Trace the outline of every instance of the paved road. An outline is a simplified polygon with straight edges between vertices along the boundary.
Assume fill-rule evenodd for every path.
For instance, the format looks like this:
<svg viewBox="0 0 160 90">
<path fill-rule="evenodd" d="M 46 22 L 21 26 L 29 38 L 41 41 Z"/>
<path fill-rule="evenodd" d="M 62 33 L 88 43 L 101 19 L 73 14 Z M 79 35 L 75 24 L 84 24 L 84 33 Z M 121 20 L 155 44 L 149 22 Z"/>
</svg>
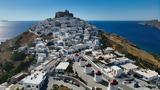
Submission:
<svg viewBox="0 0 160 90">
<path fill-rule="evenodd" d="M 48 71 L 48 73 L 52 73 L 55 68 L 58 61 L 56 60 L 52 60 L 42 69 Z"/>
<path fill-rule="evenodd" d="M 107 88 L 107 82 L 103 82 L 103 84 L 99 83 L 96 83 L 94 80 L 94 76 L 85 74 L 84 69 L 84 67 L 81 67 L 79 64 L 79 62 L 75 62 L 73 65 L 73 70 L 77 72 L 79 76 L 80 77 L 84 80 L 85 80 L 88 86 L 91 87 L 99 87 L 103 89 L 101 90 L 107 90 L 108 86 Z"/>
<path fill-rule="evenodd" d="M 114 79 L 106 75 L 106 73 L 102 71 L 102 68 L 100 68 L 91 60 L 94 58 L 84 55 L 81 56 L 88 61 L 92 66 L 93 68 L 102 72 L 103 74 L 103 78 L 107 80 L 111 80 Z M 134 89 L 130 87 L 123 84 L 121 83 L 123 82 L 118 82 L 121 84 L 118 84 L 120 88 L 122 88 L 124 90 L 134 90 Z"/>
</svg>

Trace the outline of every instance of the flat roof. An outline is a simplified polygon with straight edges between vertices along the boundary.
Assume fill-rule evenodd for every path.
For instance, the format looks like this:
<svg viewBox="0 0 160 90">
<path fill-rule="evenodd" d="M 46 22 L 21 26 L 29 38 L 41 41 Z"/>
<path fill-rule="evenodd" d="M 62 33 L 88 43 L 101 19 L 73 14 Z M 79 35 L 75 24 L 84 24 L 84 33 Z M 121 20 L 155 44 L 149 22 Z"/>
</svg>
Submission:
<svg viewBox="0 0 160 90">
<path fill-rule="evenodd" d="M 58 64 L 56 68 L 57 69 L 66 70 L 69 65 L 69 62 L 62 62 Z"/>
<path fill-rule="evenodd" d="M 158 73 L 154 71 L 150 70 L 143 69 L 135 71 L 136 73 L 144 76 L 148 78 L 156 76 L 158 76 Z"/>
<path fill-rule="evenodd" d="M 121 68 L 117 66 L 112 66 L 111 68 L 115 70 L 120 70 Z"/>
<path fill-rule="evenodd" d="M 127 70 L 135 69 L 139 67 L 131 63 L 126 63 L 128 64 L 121 65 L 121 67 Z"/>
<path fill-rule="evenodd" d="M 108 47 L 104 50 L 111 51 L 115 50 L 111 47 Z"/>
<path fill-rule="evenodd" d="M 109 59 L 110 61 L 110 63 L 119 62 L 128 62 L 132 63 L 136 62 L 126 57 L 121 57 L 119 58 L 113 58 Z"/>
<path fill-rule="evenodd" d="M 117 57 L 113 54 L 106 54 L 102 56 L 106 59 L 114 58 Z"/>
<path fill-rule="evenodd" d="M 22 80 L 23 83 L 38 84 L 37 85 L 41 83 L 44 79 L 45 76 L 47 72 L 41 71 L 37 71 L 32 74 L 28 76 L 23 79 Z"/>
</svg>

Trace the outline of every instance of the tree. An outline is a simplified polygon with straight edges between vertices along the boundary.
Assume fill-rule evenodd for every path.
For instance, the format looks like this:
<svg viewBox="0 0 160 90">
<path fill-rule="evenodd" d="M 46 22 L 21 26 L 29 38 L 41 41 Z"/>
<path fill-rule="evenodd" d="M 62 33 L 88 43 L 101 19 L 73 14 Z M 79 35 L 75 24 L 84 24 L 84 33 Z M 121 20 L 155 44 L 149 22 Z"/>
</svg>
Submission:
<svg viewBox="0 0 160 90">
<path fill-rule="evenodd" d="M 15 61 L 17 61 L 24 60 L 26 56 L 25 53 L 17 51 L 15 51 L 12 55 L 11 59 Z"/>
<path fill-rule="evenodd" d="M 14 67 L 12 62 L 6 61 L 3 65 L 2 63 L 2 68 L 6 71 L 8 72 Z"/>
</svg>

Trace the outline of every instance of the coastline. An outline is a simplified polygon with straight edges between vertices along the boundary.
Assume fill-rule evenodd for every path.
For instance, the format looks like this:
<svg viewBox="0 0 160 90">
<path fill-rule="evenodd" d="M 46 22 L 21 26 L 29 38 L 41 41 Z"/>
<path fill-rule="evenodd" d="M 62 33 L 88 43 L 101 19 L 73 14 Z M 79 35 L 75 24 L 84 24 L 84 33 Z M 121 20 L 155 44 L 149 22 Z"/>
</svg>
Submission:
<svg viewBox="0 0 160 90">
<path fill-rule="evenodd" d="M 157 28 L 159 31 L 160 29 L 160 22 L 156 19 L 157 20 L 144 21 L 139 23 L 139 24 L 144 25 L 145 25 Z"/>
<path fill-rule="evenodd" d="M 119 51 L 126 54 L 130 54 L 135 57 L 138 58 L 142 59 L 142 60 L 154 65 L 159 68 L 160 68 L 160 65 L 157 59 L 159 59 L 159 54 L 158 56 L 153 53 L 147 52 L 144 50 L 140 48 L 135 44 L 126 39 L 119 35 L 111 33 L 105 32 L 103 31 L 105 38 L 106 40 L 107 38 L 107 43 L 110 43 L 110 46 Z M 27 41 L 25 44 L 24 39 L 26 41 L 25 38 L 31 37 L 29 36 L 31 35 L 27 36 L 27 35 L 23 38 L 22 38 L 24 40 L 22 40 L 20 40 L 23 35 L 25 34 L 23 33 L 19 35 L 18 34 L 15 38 L 14 36 L 13 38 L 8 40 L 7 38 L 7 40 L 3 42 L 3 46 L 1 43 L 0 46 L 2 47 L 9 46 L 10 43 L 10 46 L 12 42 L 13 46 L 18 43 L 21 45 L 23 45 L 27 44 Z M 121 47 L 121 49 L 120 49 L 117 47 Z M 24 42 L 23 43 L 21 42 L 20 41 L 23 41 Z M 28 30 L 27 32 L 29 32 Z M 145 55 L 145 59 L 144 57 Z M 149 57 L 149 61 L 148 59 Z"/>
<path fill-rule="evenodd" d="M 136 61 L 144 65 L 140 65 L 144 68 L 149 68 L 153 70 L 155 70 L 159 73 L 160 73 L 159 68 L 160 70 L 160 61 L 159 63 L 160 59 L 159 56 L 156 56 L 151 53 L 147 52 L 146 51 L 141 49 L 129 42 L 127 41 L 129 40 L 124 39 L 124 38 L 117 35 L 116 35 L 109 33 L 106 33 L 102 34 L 102 37 L 109 45 L 110 46 L 116 50 L 120 52 L 125 54 L 127 57 L 131 58 Z"/>
</svg>

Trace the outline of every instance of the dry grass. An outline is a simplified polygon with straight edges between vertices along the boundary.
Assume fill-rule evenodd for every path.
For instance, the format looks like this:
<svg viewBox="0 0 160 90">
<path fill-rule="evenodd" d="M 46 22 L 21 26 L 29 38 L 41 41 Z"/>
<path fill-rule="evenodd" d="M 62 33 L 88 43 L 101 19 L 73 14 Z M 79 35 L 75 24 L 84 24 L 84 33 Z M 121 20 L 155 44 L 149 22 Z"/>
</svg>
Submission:
<svg viewBox="0 0 160 90">
<path fill-rule="evenodd" d="M 110 42 L 111 46 L 115 49 L 117 50 L 118 49 L 124 51 L 126 51 L 130 54 L 143 60 L 144 60 L 149 63 L 154 65 L 155 66 L 159 67 L 160 69 L 160 65 L 159 60 L 158 60 L 151 54 L 147 52 L 145 52 L 145 51 L 140 49 L 136 47 L 130 43 L 129 43 L 124 39 L 122 39 L 122 38 L 115 35 L 104 35 L 105 39 L 109 42 Z M 120 49 L 119 47 L 120 45 Z"/>
</svg>

